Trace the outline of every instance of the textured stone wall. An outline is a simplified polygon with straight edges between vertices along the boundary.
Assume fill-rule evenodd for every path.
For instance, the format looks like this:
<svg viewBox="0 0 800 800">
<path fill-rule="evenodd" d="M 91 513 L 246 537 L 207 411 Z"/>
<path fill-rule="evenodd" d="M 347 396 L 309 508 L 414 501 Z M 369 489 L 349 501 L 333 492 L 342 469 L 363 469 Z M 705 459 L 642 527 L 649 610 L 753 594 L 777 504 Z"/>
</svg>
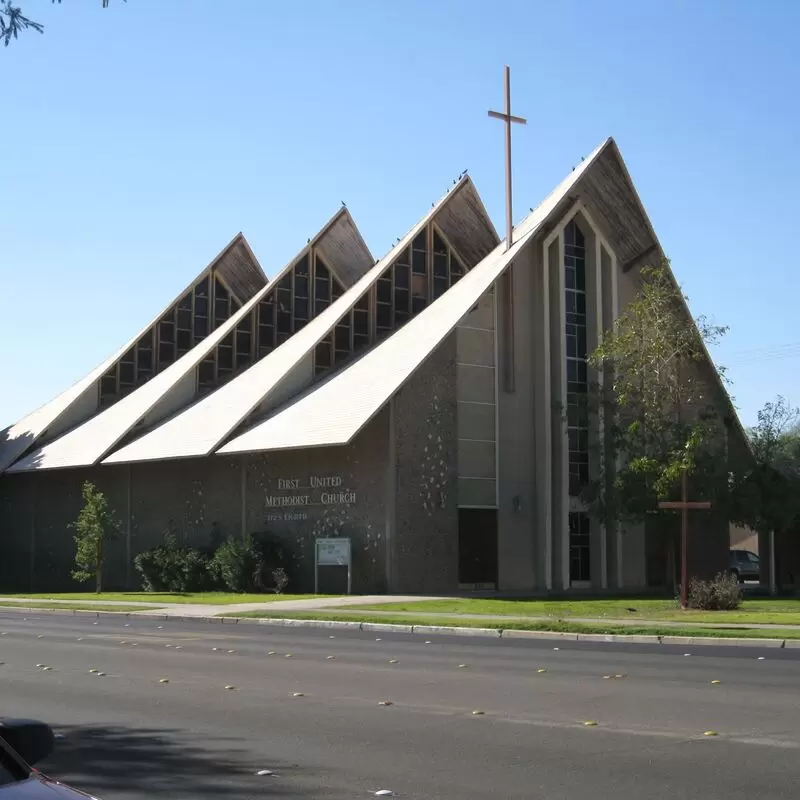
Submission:
<svg viewBox="0 0 800 800">
<path fill-rule="evenodd" d="M 104 574 L 106 588 L 139 588 L 139 577 L 131 565 L 135 554 L 159 545 L 168 531 L 184 546 L 207 547 L 213 537 L 241 536 L 243 513 L 242 465 L 247 469 L 244 487 L 244 516 L 246 533 L 266 532 L 285 542 L 292 557 L 286 568 L 291 577 L 290 591 L 314 591 L 314 540 L 319 537 L 350 536 L 353 542 L 353 592 L 387 591 L 385 550 L 388 428 L 388 410 L 381 412 L 349 446 L 236 457 L 213 457 L 5 476 L 0 482 L 0 591 L 57 591 L 81 588 L 70 578 L 74 555 L 73 531 L 69 527 L 80 511 L 82 482 L 92 480 L 105 494 L 121 525 L 118 537 L 107 546 Z M 266 508 L 266 496 L 305 493 L 278 490 L 278 480 L 297 479 L 302 487 L 312 479 L 323 484 L 326 478 L 342 484 L 326 489 L 327 498 L 319 488 L 311 490 L 315 504 L 301 507 Z M 343 576 L 327 572 L 322 577 L 333 577 L 339 582 L 330 588 L 344 590 Z"/>
<path fill-rule="evenodd" d="M 451 336 L 398 394 L 394 404 L 394 451 L 390 450 L 390 412 L 388 404 L 348 446 L 233 457 L 212 457 L 5 476 L 0 483 L 0 531 L 3 537 L 0 565 L 0 591 L 23 590 L 53 591 L 78 588 L 70 577 L 74 555 L 73 531 L 68 527 L 80 511 L 82 483 L 90 479 L 105 493 L 120 522 L 120 535 L 107 548 L 105 588 L 138 588 L 139 578 L 132 566 L 134 556 L 161 543 L 166 532 L 174 533 L 180 545 L 206 547 L 213 537 L 241 536 L 243 523 L 246 533 L 267 532 L 285 543 L 290 553 L 291 592 L 314 590 L 314 539 L 344 535 L 353 541 L 353 592 L 450 592 L 458 587 L 458 549 L 455 337 Z M 338 588 L 344 590 L 343 575 L 328 571 L 323 576 L 341 581 Z"/>
<path fill-rule="evenodd" d="M 456 591 L 458 587 L 458 544 L 456 398 L 456 338 L 451 334 L 395 397 L 394 426 L 397 488 L 391 558 L 392 591 L 404 593 L 435 593 Z"/>
<path fill-rule="evenodd" d="M 317 538 L 350 537 L 352 547 L 352 590 L 356 593 L 386 592 L 386 534 L 388 410 L 383 410 L 348 446 L 247 455 L 246 524 L 249 533 L 265 531 L 285 542 L 291 553 L 292 591 L 314 591 L 314 542 Z M 336 568 L 320 570 L 320 590 L 337 588 L 330 581 L 335 579 L 341 591 L 344 574 L 335 575 Z M 268 498 L 295 497 L 294 506 L 268 505 Z M 307 498 L 309 502 L 299 506 L 297 498 Z"/>
<path fill-rule="evenodd" d="M 26 475 L 5 475 L 0 478 L 0 590 L 7 592 L 27 590 L 30 571 L 31 543 L 32 484 Z"/>
<path fill-rule="evenodd" d="M 159 545 L 168 531 L 174 534 L 181 545 L 195 547 L 206 547 L 210 542 L 213 530 L 223 538 L 240 533 L 240 477 L 238 464 L 226 458 L 213 457 L 135 464 L 131 465 L 131 535 L 133 555 Z"/>
<path fill-rule="evenodd" d="M 105 469 L 60 470 L 37 474 L 7 475 L 0 480 L 0 530 L 2 553 L 0 560 L 0 591 L 58 591 L 84 588 L 71 579 L 75 551 L 74 532 L 69 526 L 76 519 L 82 504 L 82 486 L 85 481 L 91 481 L 107 495 L 110 506 L 121 523 L 125 512 L 126 486 L 122 480 L 124 470 L 116 466 Z M 119 536 L 107 547 L 105 576 L 109 586 L 123 586 L 125 566 L 124 535 L 122 527 Z M 86 588 L 94 589 L 93 583 Z"/>
</svg>

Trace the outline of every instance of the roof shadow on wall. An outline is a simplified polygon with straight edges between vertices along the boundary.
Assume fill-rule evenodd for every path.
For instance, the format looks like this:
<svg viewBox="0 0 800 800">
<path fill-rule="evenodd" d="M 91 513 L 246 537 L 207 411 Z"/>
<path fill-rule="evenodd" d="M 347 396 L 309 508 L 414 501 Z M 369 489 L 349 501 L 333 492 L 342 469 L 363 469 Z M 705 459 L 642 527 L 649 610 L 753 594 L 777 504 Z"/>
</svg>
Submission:
<svg viewBox="0 0 800 800">
<path fill-rule="evenodd" d="M 11 438 L 9 434 L 14 426 L 12 426 L 0 431 L 0 476 L 13 463 L 23 456 L 34 443 L 36 438 L 32 432 L 26 432 L 22 435 Z M 11 458 L 11 463 L 7 463 L 4 457 L 12 447 L 16 455 Z M 38 465 L 40 459 L 36 458 L 31 464 Z"/>
</svg>

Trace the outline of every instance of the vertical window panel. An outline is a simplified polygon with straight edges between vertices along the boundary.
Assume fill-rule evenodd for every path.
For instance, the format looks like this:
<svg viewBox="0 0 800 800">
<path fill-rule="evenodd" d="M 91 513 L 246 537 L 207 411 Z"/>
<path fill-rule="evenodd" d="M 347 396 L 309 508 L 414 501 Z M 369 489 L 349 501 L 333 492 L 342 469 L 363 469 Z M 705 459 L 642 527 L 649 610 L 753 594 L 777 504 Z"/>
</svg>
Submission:
<svg viewBox="0 0 800 800">
<path fill-rule="evenodd" d="M 569 492 L 571 496 L 578 496 L 589 481 L 588 388 L 585 241 L 582 233 L 573 219 L 564 229 L 565 318 L 567 389 L 567 413 Z"/>
</svg>

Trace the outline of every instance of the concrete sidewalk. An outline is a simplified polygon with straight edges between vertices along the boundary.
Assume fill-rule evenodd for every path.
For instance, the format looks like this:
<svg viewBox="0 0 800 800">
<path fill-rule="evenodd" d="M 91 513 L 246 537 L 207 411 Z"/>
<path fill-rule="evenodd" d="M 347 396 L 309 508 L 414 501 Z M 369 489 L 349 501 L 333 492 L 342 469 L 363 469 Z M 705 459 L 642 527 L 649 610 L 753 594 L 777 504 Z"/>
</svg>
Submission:
<svg viewBox="0 0 800 800">
<path fill-rule="evenodd" d="M 273 611 L 277 613 L 289 611 L 325 610 L 334 611 L 356 605 L 422 601 L 444 599 L 439 597 L 407 596 L 352 596 L 327 597 L 234 604 L 191 604 L 135 601 L 93 600 L 69 600 L 56 597 L 35 599 L 14 597 L 0 597 L 0 602 L 18 604 L 22 608 L 35 608 L 37 604 L 52 602 L 66 605 L 87 606 L 102 606 L 141 607 L 141 611 L 129 612 L 138 615 L 149 615 L 199 618 L 253 611 Z"/>
<path fill-rule="evenodd" d="M 63 605 L 142 607 L 140 611 L 128 612 L 137 616 L 149 616 L 191 618 L 210 618 L 222 615 L 231 616 L 246 612 L 262 612 L 267 615 L 298 611 L 319 611 L 320 620 L 339 611 L 350 611 L 384 619 L 388 624 L 395 618 L 444 621 L 456 627 L 460 620 L 468 621 L 483 620 L 494 623 L 507 621 L 512 627 L 514 623 L 554 623 L 559 621 L 595 625 L 606 624 L 633 627 L 749 630 L 800 630 L 800 625 L 794 624 L 703 622 L 696 621 L 593 617 L 569 617 L 509 615 L 485 615 L 479 614 L 376 610 L 362 611 L 355 606 L 414 602 L 449 599 L 431 596 L 374 595 L 327 597 L 234 604 L 160 604 L 135 601 L 36 599 L 23 599 L 16 597 L 0 597 L 0 601 L 18 604 L 20 608 L 36 608 L 36 603 L 56 602 Z"/>
</svg>

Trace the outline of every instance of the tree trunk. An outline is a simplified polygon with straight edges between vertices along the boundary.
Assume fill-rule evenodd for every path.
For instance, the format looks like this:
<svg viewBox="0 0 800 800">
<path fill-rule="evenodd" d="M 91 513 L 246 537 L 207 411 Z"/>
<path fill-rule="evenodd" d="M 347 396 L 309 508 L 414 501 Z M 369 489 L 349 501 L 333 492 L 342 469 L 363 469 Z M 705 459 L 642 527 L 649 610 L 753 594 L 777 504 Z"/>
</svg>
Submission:
<svg viewBox="0 0 800 800">
<path fill-rule="evenodd" d="M 103 554 L 103 543 L 101 539 L 98 543 L 96 553 L 96 593 L 100 594 L 102 591 L 102 576 Z"/>
</svg>

